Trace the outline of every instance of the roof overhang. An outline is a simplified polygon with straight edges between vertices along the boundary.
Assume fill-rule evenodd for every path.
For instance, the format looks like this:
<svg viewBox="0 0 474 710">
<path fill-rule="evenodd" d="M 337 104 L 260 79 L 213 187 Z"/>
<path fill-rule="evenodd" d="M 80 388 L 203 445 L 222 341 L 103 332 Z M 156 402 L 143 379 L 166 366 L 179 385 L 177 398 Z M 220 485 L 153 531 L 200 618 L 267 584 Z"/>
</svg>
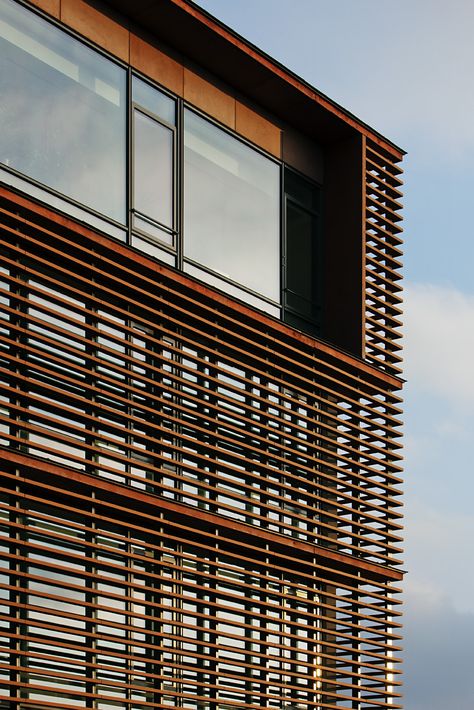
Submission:
<svg viewBox="0 0 474 710">
<path fill-rule="evenodd" d="M 105 0 L 105 4 L 133 24 L 146 30 L 161 42 L 235 88 L 241 94 L 292 126 L 323 143 L 330 143 L 358 133 L 364 134 L 393 156 L 399 159 L 404 155 L 404 151 L 250 43 L 190 0 Z"/>
</svg>

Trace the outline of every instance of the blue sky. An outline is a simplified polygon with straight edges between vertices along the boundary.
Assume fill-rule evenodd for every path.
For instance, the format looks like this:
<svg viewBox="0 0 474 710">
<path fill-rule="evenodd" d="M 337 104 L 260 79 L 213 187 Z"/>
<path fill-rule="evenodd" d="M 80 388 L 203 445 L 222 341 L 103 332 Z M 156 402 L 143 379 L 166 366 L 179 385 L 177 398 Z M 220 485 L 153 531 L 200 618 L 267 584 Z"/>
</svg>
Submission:
<svg viewBox="0 0 474 710">
<path fill-rule="evenodd" d="M 472 675 L 474 620 L 474 570 L 472 550 L 474 535 L 472 449 L 474 425 L 474 240 L 472 236 L 474 179 L 474 1 L 462 0 L 294 0 L 291 4 L 284 0 L 200 0 L 200 5 L 409 152 L 405 161 L 406 317 L 406 524 L 406 580 L 405 707 L 409 710 L 474 710 Z"/>
</svg>

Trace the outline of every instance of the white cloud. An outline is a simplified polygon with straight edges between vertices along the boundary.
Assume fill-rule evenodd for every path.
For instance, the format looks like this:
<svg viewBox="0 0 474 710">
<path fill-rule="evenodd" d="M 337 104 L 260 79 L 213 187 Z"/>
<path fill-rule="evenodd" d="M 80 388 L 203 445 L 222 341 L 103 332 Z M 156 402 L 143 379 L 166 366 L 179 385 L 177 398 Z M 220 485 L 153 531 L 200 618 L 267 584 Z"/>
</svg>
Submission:
<svg viewBox="0 0 474 710">
<path fill-rule="evenodd" d="M 474 692 L 472 682 L 472 637 L 474 633 L 474 613 L 460 613 L 453 609 L 448 600 L 441 598 L 431 599 L 422 589 L 408 596 L 405 623 L 406 642 L 405 647 L 405 706 L 411 710 L 471 710 L 474 706 Z"/>
<path fill-rule="evenodd" d="M 406 290 L 405 340 L 406 356 L 406 376 L 414 390 L 428 393 L 443 397 L 450 405 L 474 410 L 474 295 L 466 294 L 451 287 L 428 284 L 409 284 Z"/>
<path fill-rule="evenodd" d="M 474 537 L 474 515 L 467 513 L 443 509 L 436 509 L 423 501 L 423 489 L 417 494 L 412 495 L 407 502 L 406 519 L 407 552 L 406 565 L 408 572 L 404 586 L 409 597 L 424 598 L 424 603 L 433 607 L 441 601 L 449 599 L 455 611 L 474 613 L 474 568 L 470 563 L 472 556 L 472 541 Z M 452 483 L 453 475 L 448 475 L 446 483 Z M 458 580 L 457 584 L 453 585 L 453 580 Z"/>
<path fill-rule="evenodd" d="M 471 710 L 474 706 L 474 693 L 472 683 L 472 639 L 474 632 L 474 572 L 471 565 L 474 518 L 468 515 L 450 514 L 429 508 L 422 503 L 409 504 L 407 535 L 409 544 L 408 571 L 405 582 L 404 617 L 404 678 L 405 706 L 411 710 Z"/>
</svg>

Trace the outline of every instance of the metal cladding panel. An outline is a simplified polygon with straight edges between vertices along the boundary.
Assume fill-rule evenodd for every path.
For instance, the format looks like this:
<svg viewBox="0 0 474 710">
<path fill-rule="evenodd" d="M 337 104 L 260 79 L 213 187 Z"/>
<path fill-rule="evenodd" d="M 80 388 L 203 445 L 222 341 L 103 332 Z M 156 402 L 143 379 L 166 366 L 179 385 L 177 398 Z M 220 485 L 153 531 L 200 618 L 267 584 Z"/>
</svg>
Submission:
<svg viewBox="0 0 474 710">
<path fill-rule="evenodd" d="M 398 379 L 235 302 L 150 259 L 5 191 L 1 213 L 0 443 L 4 456 L 2 474 L 5 571 L 1 574 L 5 639 L 1 660 L 3 696 L 17 707 L 166 708 L 335 708 L 355 706 L 367 710 L 398 706 L 394 670 L 397 636 L 394 610 L 401 525 L 398 504 L 400 477 Z"/>
</svg>

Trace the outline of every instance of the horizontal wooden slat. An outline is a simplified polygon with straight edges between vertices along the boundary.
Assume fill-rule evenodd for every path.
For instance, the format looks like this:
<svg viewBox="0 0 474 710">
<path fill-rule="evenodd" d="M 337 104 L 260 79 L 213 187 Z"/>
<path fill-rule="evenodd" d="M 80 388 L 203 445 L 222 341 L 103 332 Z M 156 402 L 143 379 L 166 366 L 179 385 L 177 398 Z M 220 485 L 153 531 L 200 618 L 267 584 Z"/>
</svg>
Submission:
<svg viewBox="0 0 474 710">
<path fill-rule="evenodd" d="M 126 710 L 179 707 L 207 710 L 279 708 L 283 700 L 298 707 L 331 710 L 357 703 L 364 710 L 397 707 L 400 625 L 398 606 L 400 519 L 400 383 L 396 370 L 398 237 L 392 235 L 399 210 L 396 172 L 383 155 L 371 154 L 378 171 L 366 195 L 372 206 L 367 235 L 367 357 L 383 358 L 382 364 L 372 365 L 295 331 L 127 248 L 3 190 L 0 289 L 0 443 L 3 449 L 0 495 L 1 620 L 6 646 L 0 646 L 0 679 L 17 708 L 93 706 L 109 701 Z"/>
<path fill-rule="evenodd" d="M 257 571 L 247 554 L 241 557 L 240 543 L 222 538 L 209 533 L 208 558 L 201 543 L 168 533 L 177 525 L 159 517 L 145 528 L 122 522 L 115 511 L 108 524 L 95 509 L 100 501 L 82 497 L 83 505 L 74 509 L 29 495 L 21 498 L 27 506 L 1 504 L 3 523 L 19 531 L 10 535 L 11 553 L 0 552 L 7 564 L 1 571 L 17 582 L 1 585 L 14 596 L 4 601 L 8 608 L 20 610 L 20 616 L 1 615 L 9 624 L 8 638 L 16 638 L 15 628 L 29 629 L 20 635 L 23 655 L 29 655 L 30 700 L 37 676 L 61 680 L 61 694 L 71 700 L 87 693 L 67 684 L 87 682 L 100 696 L 105 681 L 95 674 L 115 671 L 110 687 L 151 691 L 155 701 L 167 694 L 166 683 L 192 683 L 203 699 L 226 687 L 234 702 L 256 707 L 261 702 L 270 702 L 280 688 L 305 695 L 300 701 L 313 708 L 337 708 L 344 697 L 362 697 L 369 707 L 383 707 L 397 696 L 395 678 L 387 683 L 384 659 L 390 653 L 390 663 L 396 663 L 397 638 L 389 600 L 378 604 L 383 585 L 368 584 L 358 575 L 359 593 L 335 580 L 327 586 L 317 569 L 300 561 L 285 583 L 285 568 L 260 558 Z M 244 630 L 260 630 L 251 651 L 239 646 Z M 59 637 L 59 668 L 49 653 L 51 633 Z M 130 659 L 130 674 L 110 665 L 111 659 Z M 96 611 L 86 630 L 69 625 L 89 617 L 88 609 Z M 298 662 L 284 654 L 303 639 Z M 252 582 L 233 578 L 243 564 Z M 47 673 L 33 666 L 42 655 L 48 662 Z M 315 667 L 324 686 L 316 688 L 312 680 Z M 209 638 L 192 638 L 201 625 Z M 123 652 L 107 648 L 108 641 L 125 647 Z M 353 659 L 353 649 L 361 642 L 364 649 Z M 215 649 L 216 656 L 199 653 L 199 649 Z M 19 673 L 22 665 L 17 663 L 5 668 Z M 17 566 L 22 559 L 38 571 Z M 267 667 L 269 657 L 284 666 Z M 295 589 L 279 593 L 274 584 Z M 130 701 L 130 707 L 144 706 L 141 700 Z M 248 621 L 238 621 L 234 614 L 245 614 Z M 98 590 L 93 581 L 98 579 L 106 587 Z M 17 595 L 26 595 L 24 603 L 14 601 Z M 165 613 L 172 607 L 175 611 L 172 620 Z M 91 522 L 85 525 L 80 520 L 81 513 Z M 160 586 L 159 599 L 150 593 Z M 196 545 L 202 550 L 198 556 L 192 554 Z M 87 662 L 89 652 L 97 662 Z M 225 630 L 212 625 L 226 623 Z M 54 606 L 39 603 L 50 599 Z M 184 638 L 189 649 L 179 645 Z M 20 581 L 30 579 L 29 588 Z M 275 553 L 268 549 L 265 554 L 273 557 Z M 224 660 L 226 652 L 235 658 Z M 244 677 L 249 682 L 238 687 Z M 81 548 L 91 551 L 80 555 Z M 69 659 L 68 648 L 75 654 Z M 12 503 L 18 495 L 13 490 Z"/>
</svg>

